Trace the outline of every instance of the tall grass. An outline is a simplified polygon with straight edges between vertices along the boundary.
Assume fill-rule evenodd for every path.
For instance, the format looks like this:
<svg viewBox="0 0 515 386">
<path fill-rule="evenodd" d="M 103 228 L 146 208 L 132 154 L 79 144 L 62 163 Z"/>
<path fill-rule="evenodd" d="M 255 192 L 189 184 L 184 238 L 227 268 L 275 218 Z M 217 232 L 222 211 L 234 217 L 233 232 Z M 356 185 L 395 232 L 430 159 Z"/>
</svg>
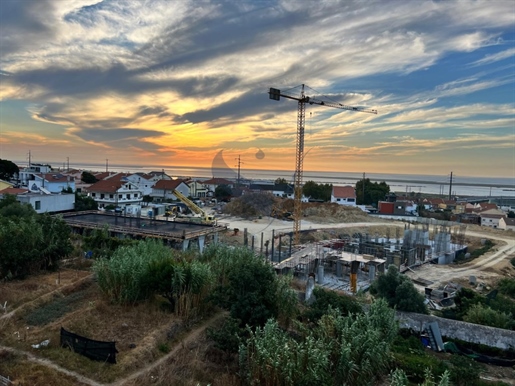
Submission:
<svg viewBox="0 0 515 386">
<path fill-rule="evenodd" d="M 118 248 L 110 259 L 99 259 L 93 264 L 93 269 L 97 276 L 99 285 L 102 291 L 114 302 L 122 304 L 132 303 L 148 298 L 151 294 L 152 289 L 145 285 L 147 281 L 148 267 L 150 263 L 170 259 L 172 252 L 170 249 L 156 241 L 148 240 L 139 243 L 133 246 L 127 246 Z"/>
</svg>

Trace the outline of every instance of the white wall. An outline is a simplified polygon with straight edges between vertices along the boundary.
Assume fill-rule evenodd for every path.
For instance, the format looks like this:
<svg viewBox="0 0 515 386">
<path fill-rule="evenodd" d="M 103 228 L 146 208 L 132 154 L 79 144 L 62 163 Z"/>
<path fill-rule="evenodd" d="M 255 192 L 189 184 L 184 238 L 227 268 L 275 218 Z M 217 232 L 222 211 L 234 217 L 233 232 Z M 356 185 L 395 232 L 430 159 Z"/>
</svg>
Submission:
<svg viewBox="0 0 515 386">
<path fill-rule="evenodd" d="M 53 194 L 49 195 L 45 194 L 28 194 L 26 195 L 18 195 L 17 200 L 22 203 L 28 203 L 35 209 L 37 213 L 53 212 L 57 212 L 74 210 L 75 198 L 75 194 Z"/>
</svg>

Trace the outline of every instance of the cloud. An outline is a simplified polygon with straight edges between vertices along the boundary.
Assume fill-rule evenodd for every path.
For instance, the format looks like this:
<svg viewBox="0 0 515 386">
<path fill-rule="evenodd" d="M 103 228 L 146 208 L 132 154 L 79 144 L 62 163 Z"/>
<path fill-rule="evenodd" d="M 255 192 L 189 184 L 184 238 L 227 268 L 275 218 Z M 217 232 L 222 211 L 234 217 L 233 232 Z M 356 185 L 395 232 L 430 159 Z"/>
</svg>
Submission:
<svg viewBox="0 0 515 386">
<path fill-rule="evenodd" d="M 484 65 L 493 63 L 506 59 L 511 58 L 512 60 L 515 56 L 515 48 L 509 48 L 509 49 L 492 54 L 486 55 L 483 58 L 476 61 L 471 64 L 477 66 L 481 65 Z"/>
</svg>

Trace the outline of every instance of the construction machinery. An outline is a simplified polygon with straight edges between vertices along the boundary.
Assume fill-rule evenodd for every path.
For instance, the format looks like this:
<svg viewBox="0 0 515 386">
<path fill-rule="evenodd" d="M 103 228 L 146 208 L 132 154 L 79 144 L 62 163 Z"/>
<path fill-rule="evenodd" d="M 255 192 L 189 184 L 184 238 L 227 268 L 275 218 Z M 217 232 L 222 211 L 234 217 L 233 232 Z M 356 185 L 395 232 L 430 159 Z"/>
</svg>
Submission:
<svg viewBox="0 0 515 386">
<path fill-rule="evenodd" d="M 293 216 L 294 222 L 294 240 L 295 244 L 300 244 L 300 226 L 302 214 L 302 181 L 303 167 L 304 149 L 305 107 L 306 103 L 312 105 L 318 105 L 359 112 L 364 112 L 373 114 L 377 114 L 377 110 L 372 110 L 360 107 L 349 106 L 330 101 L 326 101 L 311 97 L 305 95 L 304 90 L 305 85 L 303 83 L 300 96 L 295 96 L 282 93 L 279 89 L 273 88 L 269 88 L 269 98 L 273 100 L 279 101 L 281 97 L 298 101 L 297 125 L 296 148 L 296 163 L 294 179 L 294 212 Z"/>
<path fill-rule="evenodd" d="M 273 206 L 271 212 L 270 217 L 271 217 L 286 221 L 294 221 L 292 213 L 283 209 Z"/>
<path fill-rule="evenodd" d="M 193 214 L 193 218 L 199 218 L 204 223 L 211 224 L 215 223 L 215 218 L 213 215 L 209 215 L 201 208 L 183 194 L 177 190 L 173 190 L 173 194 L 190 209 Z"/>
</svg>

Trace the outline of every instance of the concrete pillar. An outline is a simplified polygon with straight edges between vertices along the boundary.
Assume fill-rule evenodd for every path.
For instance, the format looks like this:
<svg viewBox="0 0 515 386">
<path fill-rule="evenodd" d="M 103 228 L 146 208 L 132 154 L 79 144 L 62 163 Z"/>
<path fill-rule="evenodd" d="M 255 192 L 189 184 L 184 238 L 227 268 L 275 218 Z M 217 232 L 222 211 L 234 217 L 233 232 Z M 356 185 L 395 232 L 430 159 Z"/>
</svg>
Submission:
<svg viewBox="0 0 515 386">
<path fill-rule="evenodd" d="M 368 266 L 369 270 L 369 278 L 370 282 L 373 282 L 375 280 L 376 266 L 374 264 L 370 263 L 369 264 Z"/>
<path fill-rule="evenodd" d="M 314 300 L 312 297 L 312 295 L 315 285 L 315 279 L 313 274 L 311 274 L 308 276 L 308 280 L 306 286 L 305 297 L 305 301 L 307 304 L 311 304 Z"/>
<path fill-rule="evenodd" d="M 338 277 L 342 277 L 343 275 L 343 262 L 339 260 L 337 260 L 336 263 L 336 276 Z"/>
<path fill-rule="evenodd" d="M 324 266 L 321 264 L 320 263 L 317 269 L 318 276 L 318 280 L 317 280 L 319 284 L 323 284 L 325 282 L 324 273 Z"/>
<path fill-rule="evenodd" d="M 205 235 L 201 235 L 203 236 L 199 236 L 198 240 L 199 250 L 202 255 L 204 249 L 205 243 Z"/>
<path fill-rule="evenodd" d="M 278 258 L 278 262 L 281 262 L 282 259 L 281 252 L 282 247 L 281 249 L 282 238 L 282 234 L 279 235 L 278 253 L 279 254 Z"/>
<path fill-rule="evenodd" d="M 275 238 L 275 230 L 272 230 L 272 234 L 271 247 L 271 261 L 275 262 L 274 250 Z"/>
<path fill-rule="evenodd" d="M 183 241 L 182 250 L 185 251 L 188 249 L 189 245 L 189 239 L 184 239 Z"/>
</svg>

